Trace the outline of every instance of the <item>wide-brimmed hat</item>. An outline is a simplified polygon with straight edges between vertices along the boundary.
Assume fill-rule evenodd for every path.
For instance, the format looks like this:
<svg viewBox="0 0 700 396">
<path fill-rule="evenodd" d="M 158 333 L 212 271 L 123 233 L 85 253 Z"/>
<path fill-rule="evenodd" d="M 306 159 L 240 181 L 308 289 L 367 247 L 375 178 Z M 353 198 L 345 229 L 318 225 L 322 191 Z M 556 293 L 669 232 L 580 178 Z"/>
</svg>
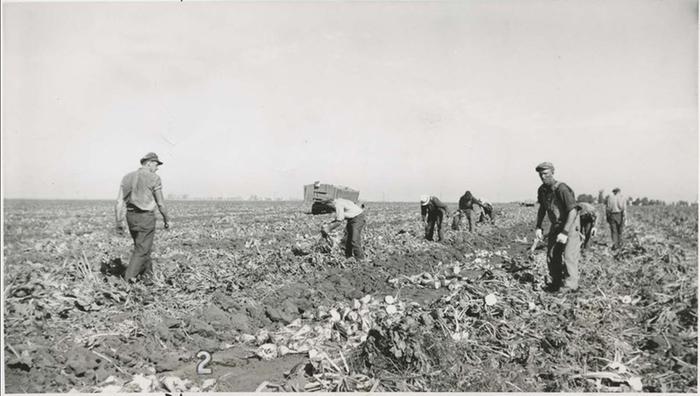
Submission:
<svg viewBox="0 0 700 396">
<path fill-rule="evenodd" d="M 430 196 L 428 195 L 421 195 L 420 198 L 421 205 L 423 206 L 427 205 L 430 199 Z"/>
<path fill-rule="evenodd" d="M 160 161 L 156 153 L 152 152 L 149 152 L 142 158 L 140 162 L 143 163 L 150 161 L 155 161 L 159 164 L 157 165 L 162 165 L 163 163 L 164 162 Z"/>
</svg>

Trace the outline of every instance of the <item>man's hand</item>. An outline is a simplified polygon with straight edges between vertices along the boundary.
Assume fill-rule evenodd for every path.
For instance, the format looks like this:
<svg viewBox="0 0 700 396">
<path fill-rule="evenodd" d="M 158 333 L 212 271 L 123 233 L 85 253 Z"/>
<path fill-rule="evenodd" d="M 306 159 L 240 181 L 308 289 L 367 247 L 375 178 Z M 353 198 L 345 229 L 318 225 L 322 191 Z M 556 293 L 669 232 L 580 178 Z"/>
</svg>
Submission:
<svg viewBox="0 0 700 396">
<path fill-rule="evenodd" d="M 170 220 L 165 220 L 164 223 L 164 229 L 170 229 L 171 225 L 171 224 Z"/>
<path fill-rule="evenodd" d="M 323 226 L 321 230 L 321 233 L 322 237 L 327 238 L 329 237 L 329 233 L 328 226 Z"/>
<path fill-rule="evenodd" d="M 538 240 L 542 240 L 543 238 L 543 234 L 542 229 L 538 228 L 537 228 L 535 232 L 535 238 Z"/>
<path fill-rule="evenodd" d="M 596 236 L 597 231 L 596 227 L 593 227 L 591 230 L 591 236 L 594 237 Z"/>
<path fill-rule="evenodd" d="M 568 240 L 568 235 L 563 233 L 559 233 L 557 236 L 557 243 L 566 244 Z"/>
<path fill-rule="evenodd" d="M 124 227 L 122 224 L 117 224 L 116 227 L 116 232 L 118 236 L 124 236 L 125 232 Z"/>
</svg>

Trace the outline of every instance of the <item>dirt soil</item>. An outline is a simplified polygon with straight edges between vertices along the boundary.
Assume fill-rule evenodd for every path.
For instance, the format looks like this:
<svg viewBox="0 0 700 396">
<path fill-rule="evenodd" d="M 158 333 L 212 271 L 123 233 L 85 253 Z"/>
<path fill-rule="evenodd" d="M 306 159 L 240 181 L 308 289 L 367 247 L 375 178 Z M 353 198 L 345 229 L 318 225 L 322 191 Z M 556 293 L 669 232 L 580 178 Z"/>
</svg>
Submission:
<svg viewBox="0 0 700 396">
<path fill-rule="evenodd" d="M 256 352 L 258 345 L 245 340 L 264 331 L 275 332 L 300 321 L 316 322 L 319 309 L 359 300 L 368 295 L 380 298 L 390 295 L 408 304 L 412 302 L 427 307 L 437 304 L 453 290 L 394 281 L 427 272 L 431 274 L 454 262 L 463 264 L 463 278 L 477 285 L 497 270 L 545 300 L 551 297 L 539 290 L 544 283 L 544 271 L 509 271 L 514 264 L 527 261 L 535 209 L 515 205 L 497 206 L 497 225 L 480 225 L 474 233 L 448 230 L 444 243 L 424 241 L 416 204 L 371 204 L 364 238 L 368 259 L 365 263 L 343 258 L 339 247 L 326 254 L 319 250 L 318 230 L 330 216 L 310 216 L 294 203 L 174 203 L 174 214 L 181 222 L 169 232 L 158 229 L 154 257 L 156 276 L 154 284 L 129 286 L 117 277 L 99 271 L 129 261 L 130 240 L 112 235 L 110 205 L 104 202 L 55 202 L 13 201 L 6 203 L 5 242 L 5 392 L 12 393 L 66 392 L 73 389 L 92 393 L 111 385 L 138 392 L 135 376 L 161 378 L 150 390 L 163 390 L 163 377 L 174 377 L 203 388 L 207 379 L 217 380 L 210 391 L 255 391 L 262 383 L 281 384 L 308 362 L 308 354 L 292 353 L 265 361 Z M 658 252 L 683 271 L 697 271 L 697 212 L 679 213 L 673 222 L 656 222 L 656 212 L 638 216 L 636 229 L 651 238 L 668 240 L 671 251 Z M 629 251 L 629 257 L 611 255 L 606 245 L 608 230 L 602 229 L 582 261 L 582 289 L 596 290 L 586 270 L 617 266 L 622 259 L 633 263 L 642 253 Z M 649 342 L 682 349 L 683 342 L 648 331 Z M 199 351 L 210 352 L 212 374 L 196 374 Z M 486 265 L 468 266 L 475 252 L 503 252 L 486 258 Z M 697 372 L 697 340 L 692 359 L 679 350 L 675 355 Z M 678 228 L 694 221 L 694 234 L 680 232 Z M 697 293 L 695 289 L 695 309 L 686 313 L 697 321 Z M 668 274 L 668 282 L 676 281 L 673 274 Z M 633 295 L 633 289 L 619 292 Z"/>
</svg>

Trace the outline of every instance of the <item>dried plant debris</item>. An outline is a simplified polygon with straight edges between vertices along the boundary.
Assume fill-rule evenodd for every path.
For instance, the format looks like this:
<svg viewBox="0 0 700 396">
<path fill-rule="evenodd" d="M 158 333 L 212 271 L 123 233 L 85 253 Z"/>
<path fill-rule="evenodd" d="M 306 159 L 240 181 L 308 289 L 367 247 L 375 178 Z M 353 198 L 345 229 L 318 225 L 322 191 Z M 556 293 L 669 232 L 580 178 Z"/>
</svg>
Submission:
<svg viewBox="0 0 700 396">
<path fill-rule="evenodd" d="M 113 235 L 110 202 L 7 201 L 5 207 L 5 263 L 4 304 L 6 392 L 30 393 L 59 392 L 99 392 L 356 391 L 681 392 L 697 392 L 697 207 L 631 207 L 622 250 L 608 249 L 609 233 L 603 226 L 582 257 L 580 290 L 572 293 L 551 293 L 543 290 L 547 277 L 545 246 L 533 242 L 531 226 L 537 208 L 501 204 L 496 225 L 478 225 L 474 233 L 448 229 L 443 243 L 425 241 L 415 204 L 372 204 L 363 238 L 367 261 L 344 258 L 344 229 L 322 239 L 319 229 L 332 215 L 310 216 L 296 203 L 179 202 L 171 205 L 178 226 L 169 231 L 157 230 L 153 256 L 155 273 L 151 283 L 126 284 L 121 277 L 130 257 L 131 239 Z"/>
</svg>

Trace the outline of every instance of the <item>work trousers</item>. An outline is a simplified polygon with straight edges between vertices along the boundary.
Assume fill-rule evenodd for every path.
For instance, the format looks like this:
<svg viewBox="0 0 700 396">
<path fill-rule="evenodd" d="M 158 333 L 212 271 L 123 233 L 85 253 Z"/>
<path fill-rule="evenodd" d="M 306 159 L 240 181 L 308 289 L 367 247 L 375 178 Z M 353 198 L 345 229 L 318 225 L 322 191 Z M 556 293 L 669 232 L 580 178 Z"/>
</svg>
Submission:
<svg viewBox="0 0 700 396">
<path fill-rule="evenodd" d="M 434 230 L 437 225 L 438 241 L 443 241 L 444 237 L 442 226 L 443 220 L 447 215 L 446 210 L 442 209 L 437 209 L 428 213 L 427 223 L 425 227 L 425 238 L 428 240 L 433 240 Z"/>
<path fill-rule="evenodd" d="M 464 211 L 468 225 L 468 229 L 471 233 L 473 231 L 474 217 L 474 210 L 472 209 L 465 209 Z"/>
<path fill-rule="evenodd" d="M 568 239 L 566 244 L 557 243 L 557 236 L 560 231 L 551 230 L 548 237 L 547 254 L 547 262 L 550 275 L 552 279 L 552 283 L 555 287 L 559 287 L 563 285 L 572 289 L 577 289 L 579 281 L 579 270 L 578 266 L 582 236 L 580 230 L 579 220 L 576 218 L 575 225 L 568 234 Z"/>
<path fill-rule="evenodd" d="M 581 218 L 581 231 L 584 237 L 583 248 L 583 249 L 587 249 L 591 236 L 592 230 L 594 226 L 594 221 Z"/>
<path fill-rule="evenodd" d="M 607 215 L 607 220 L 610 225 L 612 242 L 613 242 L 613 249 L 618 249 L 622 247 L 622 240 L 623 226 L 622 213 L 611 213 Z"/>
<path fill-rule="evenodd" d="M 495 223 L 494 212 L 492 208 L 483 208 L 483 214 L 487 220 L 485 220 L 493 224 Z"/>
<path fill-rule="evenodd" d="M 362 246 L 362 236 L 361 234 L 366 222 L 365 212 L 364 212 L 352 218 L 347 220 L 346 231 L 346 240 L 345 253 L 346 257 L 350 257 L 354 256 L 356 259 L 361 260 L 365 258 Z"/>
<path fill-rule="evenodd" d="M 127 211 L 126 218 L 130 233 L 134 242 L 134 250 L 124 276 L 127 281 L 142 274 L 147 275 L 152 275 L 152 267 L 151 254 L 155 232 L 155 227 L 156 221 L 154 212 L 147 212 Z"/>
</svg>

